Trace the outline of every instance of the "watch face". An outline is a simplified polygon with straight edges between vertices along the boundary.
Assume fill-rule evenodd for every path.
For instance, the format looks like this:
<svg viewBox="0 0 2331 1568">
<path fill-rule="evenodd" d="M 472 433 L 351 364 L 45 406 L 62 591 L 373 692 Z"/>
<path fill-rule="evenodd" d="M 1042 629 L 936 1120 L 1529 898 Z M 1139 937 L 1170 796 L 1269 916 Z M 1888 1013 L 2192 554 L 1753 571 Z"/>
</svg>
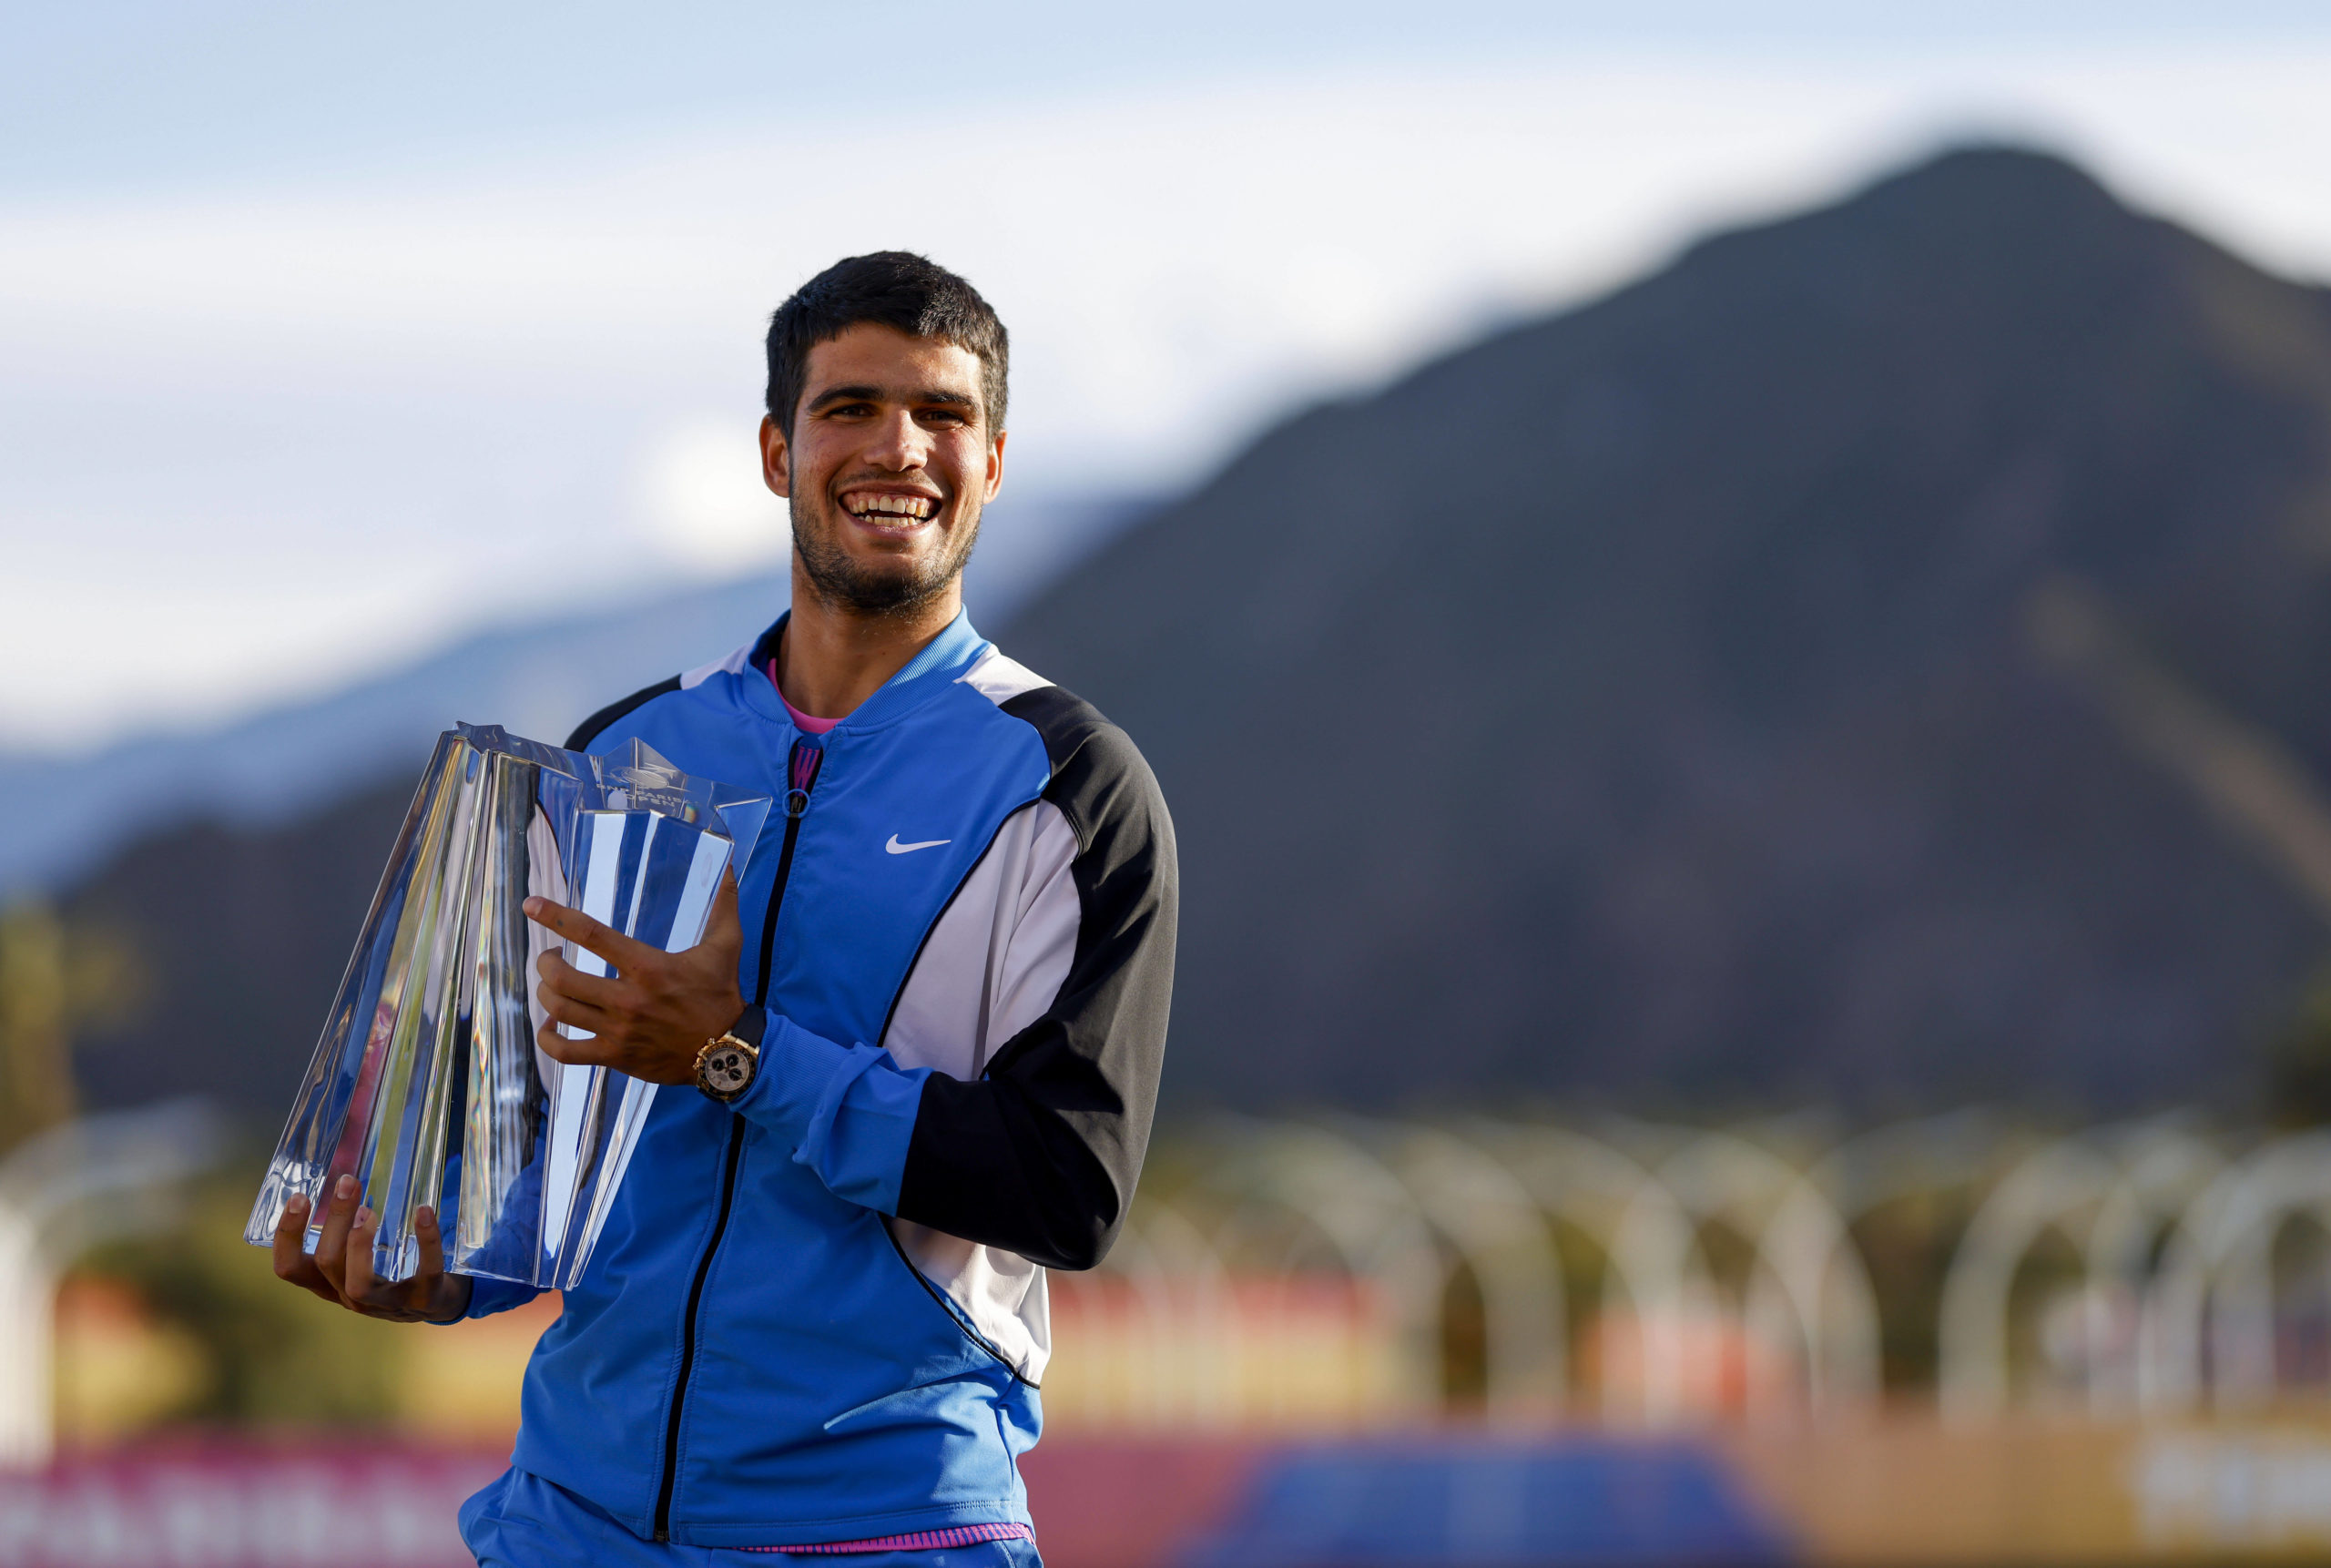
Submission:
<svg viewBox="0 0 2331 1568">
<path fill-rule="evenodd" d="M 723 1045 L 709 1052 L 703 1060 L 701 1076 L 705 1087 L 716 1095 L 732 1095 L 740 1092 L 749 1084 L 752 1076 L 752 1064 L 743 1050 L 732 1045 Z"/>
</svg>

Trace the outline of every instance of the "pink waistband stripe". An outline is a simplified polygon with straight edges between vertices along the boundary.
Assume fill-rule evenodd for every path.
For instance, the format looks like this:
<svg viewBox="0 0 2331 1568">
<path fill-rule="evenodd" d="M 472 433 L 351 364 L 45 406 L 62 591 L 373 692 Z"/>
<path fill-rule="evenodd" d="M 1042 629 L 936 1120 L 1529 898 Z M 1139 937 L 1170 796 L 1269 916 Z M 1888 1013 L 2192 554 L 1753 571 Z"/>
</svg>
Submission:
<svg viewBox="0 0 2331 1568">
<path fill-rule="evenodd" d="M 859 1541 L 798 1545 L 746 1547 L 746 1551 L 798 1555 L 828 1555 L 880 1552 L 946 1549 L 1006 1539 L 1033 1539 L 1029 1526 L 1017 1522 L 993 1522 L 965 1525 Z"/>
</svg>

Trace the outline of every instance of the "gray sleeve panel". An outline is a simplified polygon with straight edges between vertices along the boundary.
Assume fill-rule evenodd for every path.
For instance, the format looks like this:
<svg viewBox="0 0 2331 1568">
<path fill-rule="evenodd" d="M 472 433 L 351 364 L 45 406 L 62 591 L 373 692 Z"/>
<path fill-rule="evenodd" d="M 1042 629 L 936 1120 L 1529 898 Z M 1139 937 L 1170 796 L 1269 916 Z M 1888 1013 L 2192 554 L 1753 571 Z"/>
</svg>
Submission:
<svg viewBox="0 0 2331 1568">
<path fill-rule="evenodd" d="M 898 1217 L 961 1237 L 1020 1254 L 1048 1268 L 1090 1268 L 1104 1257 L 1125 1217 L 1146 1149 L 1166 1040 L 1173 972 L 1178 889 L 1173 827 L 1151 771 L 1128 738 L 1083 700 L 1050 685 L 1003 700 L 1002 710 L 1035 727 L 1044 739 L 1054 772 L 1044 795 L 1074 830 L 1077 850 L 1070 868 L 1080 910 L 1074 953 L 1055 999 L 1041 1017 L 997 1046 L 980 1078 L 966 1082 L 935 1073 L 926 1081 L 901 1181 Z"/>
</svg>

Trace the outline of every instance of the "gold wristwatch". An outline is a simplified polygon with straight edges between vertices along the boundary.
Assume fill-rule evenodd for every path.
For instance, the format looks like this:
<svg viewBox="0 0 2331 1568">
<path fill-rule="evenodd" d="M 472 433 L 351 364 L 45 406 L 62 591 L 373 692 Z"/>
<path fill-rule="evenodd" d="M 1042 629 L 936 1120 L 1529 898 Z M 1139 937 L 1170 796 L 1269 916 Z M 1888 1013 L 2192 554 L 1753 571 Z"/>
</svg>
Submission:
<svg viewBox="0 0 2331 1568">
<path fill-rule="evenodd" d="M 758 1071 L 758 1048 L 731 1032 L 706 1042 L 696 1059 L 695 1084 L 707 1096 L 723 1103 L 732 1102 L 748 1090 Z"/>
</svg>

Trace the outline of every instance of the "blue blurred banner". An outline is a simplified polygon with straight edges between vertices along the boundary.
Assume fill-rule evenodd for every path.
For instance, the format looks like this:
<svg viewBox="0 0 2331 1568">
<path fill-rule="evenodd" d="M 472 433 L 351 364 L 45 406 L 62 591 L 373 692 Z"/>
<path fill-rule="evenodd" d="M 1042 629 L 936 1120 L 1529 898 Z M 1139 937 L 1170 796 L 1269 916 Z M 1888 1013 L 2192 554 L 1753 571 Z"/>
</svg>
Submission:
<svg viewBox="0 0 2331 1568">
<path fill-rule="evenodd" d="M 1781 1532 L 1745 1495 L 1711 1453 L 1685 1444 L 1629 1442 L 1579 1437 L 1537 1441 L 1443 1441 L 1340 1443 L 1293 1450 L 1267 1461 L 1231 1520 L 1186 1555 L 1186 1568 L 1519 1568 L 1525 1564 L 1776 1564 L 1793 1559 Z"/>
</svg>

